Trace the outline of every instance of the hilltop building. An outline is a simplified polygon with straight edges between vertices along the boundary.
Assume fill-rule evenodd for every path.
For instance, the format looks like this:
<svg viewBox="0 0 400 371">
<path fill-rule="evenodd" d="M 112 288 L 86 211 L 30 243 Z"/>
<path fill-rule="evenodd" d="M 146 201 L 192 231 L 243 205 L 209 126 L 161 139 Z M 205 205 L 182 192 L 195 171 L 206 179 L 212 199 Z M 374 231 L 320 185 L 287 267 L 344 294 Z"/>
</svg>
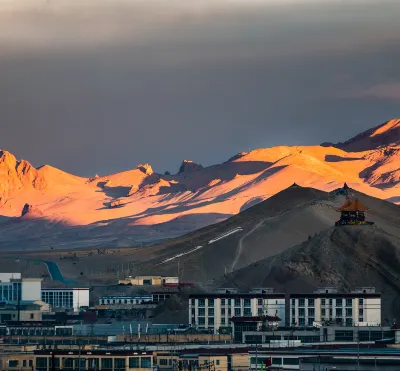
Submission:
<svg viewBox="0 0 400 371">
<path fill-rule="evenodd" d="M 320 326 L 329 323 L 340 325 L 353 326 L 380 326 L 381 322 L 381 294 L 375 292 L 375 288 L 370 287 L 366 288 L 358 288 L 350 293 L 338 293 L 335 288 L 322 288 L 309 294 L 290 294 L 290 322 L 292 326 L 304 327 L 318 325 Z"/>
<path fill-rule="evenodd" d="M 179 278 L 177 277 L 150 276 L 129 276 L 123 280 L 119 280 L 118 283 L 120 285 L 146 286 L 178 286 L 179 282 Z"/>
<path fill-rule="evenodd" d="M 64 287 L 60 288 L 43 288 L 41 291 L 41 297 L 42 301 L 50 305 L 53 310 L 59 308 L 71 310 L 78 312 L 81 307 L 89 307 L 89 288 L 79 287 Z"/>
<path fill-rule="evenodd" d="M 285 294 L 281 293 L 274 293 L 273 289 L 267 288 L 254 289 L 247 293 L 241 293 L 234 289 L 222 289 L 212 293 L 198 294 L 193 294 L 189 296 L 189 324 L 200 329 L 208 329 L 216 332 L 221 328 L 232 327 L 232 317 L 247 317 L 268 316 L 279 317 L 283 324 L 285 321 Z"/>
<path fill-rule="evenodd" d="M 0 273 L 0 301 L 4 302 L 17 301 L 35 301 L 40 300 L 40 296 L 41 284 L 42 278 L 21 278 L 21 273 Z"/>
<path fill-rule="evenodd" d="M 349 225 L 359 225 L 374 224 L 371 222 L 366 222 L 366 213 L 369 209 L 364 205 L 357 199 L 353 200 L 353 201 L 348 198 L 343 206 L 342 206 L 336 210 L 341 213 L 340 220 L 335 223 L 336 226 Z"/>
</svg>

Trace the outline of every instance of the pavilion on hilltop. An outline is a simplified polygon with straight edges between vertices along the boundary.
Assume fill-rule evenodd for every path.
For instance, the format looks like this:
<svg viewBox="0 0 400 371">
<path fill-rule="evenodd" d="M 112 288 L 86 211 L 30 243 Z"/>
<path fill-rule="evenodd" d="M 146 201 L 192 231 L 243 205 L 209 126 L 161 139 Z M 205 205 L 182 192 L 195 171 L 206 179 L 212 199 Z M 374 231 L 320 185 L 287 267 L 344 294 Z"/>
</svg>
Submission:
<svg viewBox="0 0 400 371">
<path fill-rule="evenodd" d="M 340 220 L 335 223 L 336 226 L 347 225 L 367 225 L 374 224 L 371 222 L 366 222 L 366 213 L 369 209 L 364 205 L 356 198 L 355 200 L 351 200 L 348 198 L 343 206 L 337 209 L 341 214 Z"/>
</svg>

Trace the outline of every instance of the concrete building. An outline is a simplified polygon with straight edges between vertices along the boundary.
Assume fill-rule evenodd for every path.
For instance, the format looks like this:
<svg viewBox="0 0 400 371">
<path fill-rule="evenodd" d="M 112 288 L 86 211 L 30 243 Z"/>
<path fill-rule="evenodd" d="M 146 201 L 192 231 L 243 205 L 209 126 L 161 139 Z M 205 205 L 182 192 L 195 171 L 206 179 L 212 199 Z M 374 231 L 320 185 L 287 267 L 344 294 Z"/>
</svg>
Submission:
<svg viewBox="0 0 400 371">
<path fill-rule="evenodd" d="M 128 276 L 127 278 L 123 280 L 119 280 L 118 283 L 119 285 L 123 285 L 146 286 L 158 286 L 167 285 L 165 286 L 174 285 L 178 285 L 179 283 L 179 278 L 177 277 L 152 276 L 151 276 Z"/>
<path fill-rule="evenodd" d="M 123 304 L 128 304 L 135 305 L 142 304 L 148 302 L 152 302 L 153 300 L 153 296 L 149 294 L 149 295 L 132 296 L 118 295 L 113 295 L 103 296 L 99 298 L 99 305 L 107 305 L 109 306 Z"/>
<path fill-rule="evenodd" d="M 49 350 L 38 350 L 34 352 L 34 362 L 36 371 L 52 371 L 51 359 L 54 358 L 55 369 L 72 370 L 98 370 L 121 371 L 149 371 L 153 369 L 153 353 L 151 352 L 112 350 L 91 350 L 79 351 L 59 350 L 55 351 Z"/>
<path fill-rule="evenodd" d="M 302 327 L 327 324 L 327 323 L 350 326 L 380 326 L 381 322 L 381 294 L 375 292 L 375 288 L 371 287 L 359 288 L 349 293 L 338 293 L 335 288 L 322 288 L 310 294 L 290 294 L 290 325 Z"/>
<path fill-rule="evenodd" d="M 41 284 L 42 278 L 21 278 L 21 273 L 0 273 L 0 301 L 5 302 L 16 301 L 20 300 L 27 301 L 35 301 L 40 300 Z"/>
<path fill-rule="evenodd" d="M 198 294 L 192 294 L 189 298 L 189 324 L 200 329 L 209 329 L 217 332 L 220 328 L 231 327 L 232 323 L 231 321 L 232 317 L 252 317 L 266 315 L 279 317 L 285 324 L 285 294 L 274 293 L 273 289 L 265 288 L 254 289 L 248 293 L 241 293 L 233 289 L 222 289 L 212 293 Z"/>
<path fill-rule="evenodd" d="M 89 288 L 71 288 L 46 288 L 41 290 L 41 300 L 44 302 L 49 304 L 53 310 L 57 308 L 61 308 L 75 311 L 75 312 L 79 311 L 81 307 L 89 307 Z"/>
<path fill-rule="evenodd" d="M 23 321 L 27 322 L 40 321 L 42 320 L 42 304 L 45 303 L 37 302 L 28 302 L 22 301 L 18 304 L 14 304 L 4 303 L 0 304 L 0 323 L 6 323 L 10 321 Z"/>
</svg>

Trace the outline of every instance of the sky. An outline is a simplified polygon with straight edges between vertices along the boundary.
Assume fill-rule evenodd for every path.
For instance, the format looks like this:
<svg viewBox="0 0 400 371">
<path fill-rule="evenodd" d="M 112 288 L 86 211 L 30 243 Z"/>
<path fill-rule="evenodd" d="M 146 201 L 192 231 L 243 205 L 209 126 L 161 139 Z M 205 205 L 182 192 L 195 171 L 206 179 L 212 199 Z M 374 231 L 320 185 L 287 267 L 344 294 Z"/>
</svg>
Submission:
<svg viewBox="0 0 400 371">
<path fill-rule="evenodd" d="M 81 176 L 103 175 L 136 167 L 140 163 L 150 163 L 157 172 L 177 172 L 183 159 L 189 159 L 206 166 L 222 162 L 239 152 L 278 145 L 307 145 L 343 141 L 369 128 L 400 115 L 400 21 L 400 0 L 390 0 L 101 0 L 0 0 L 0 148 L 6 149 L 37 166 L 48 164 Z"/>
</svg>

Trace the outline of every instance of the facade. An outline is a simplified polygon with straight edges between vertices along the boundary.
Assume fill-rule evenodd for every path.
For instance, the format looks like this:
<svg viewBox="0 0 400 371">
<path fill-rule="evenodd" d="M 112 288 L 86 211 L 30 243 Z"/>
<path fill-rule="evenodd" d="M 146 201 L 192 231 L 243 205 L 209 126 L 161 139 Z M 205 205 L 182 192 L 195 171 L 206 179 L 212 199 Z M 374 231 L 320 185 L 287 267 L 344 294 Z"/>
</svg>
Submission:
<svg viewBox="0 0 400 371">
<path fill-rule="evenodd" d="M 14 351 L 9 353 L 3 352 L 0 353 L 0 370 L 5 370 L 10 371 L 14 370 L 19 371 L 33 371 L 34 359 L 33 352 L 24 352 L 18 353 Z"/>
<path fill-rule="evenodd" d="M 36 371 L 43 371 L 62 370 L 66 371 L 81 370 L 134 371 L 150 371 L 153 367 L 153 356 L 152 352 L 129 351 L 105 350 L 76 351 L 60 350 L 39 350 L 34 352 L 34 362 Z M 54 368 L 52 368 L 52 358 L 54 361 Z"/>
<path fill-rule="evenodd" d="M 125 280 L 120 280 L 117 282 L 121 285 L 147 286 L 178 285 L 179 283 L 179 278 L 177 277 L 152 276 L 151 276 L 128 276 Z"/>
<path fill-rule="evenodd" d="M 261 316 L 266 315 L 279 317 L 284 324 L 285 320 L 285 294 L 274 293 L 272 289 L 254 289 L 249 293 L 240 293 L 231 289 L 226 289 L 211 293 L 190 295 L 189 300 L 189 324 L 200 329 L 209 329 L 216 332 L 221 328 L 232 326 L 232 317 L 242 317 Z"/>
<path fill-rule="evenodd" d="M 57 308 L 61 308 L 75 311 L 75 312 L 79 311 L 81 307 L 89 307 L 89 288 L 47 288 L 41 290 L 41 300 L 46 303 L 50 305 L 53 309 Z"/>
<path fill-rule="evenodd" d="M 375 288 L 359 288 L 350 293 L 338 293 L 336 289 L 332 288 L 323 288 L 309 294 L 290 294 L 290 324 L 293 326 L 304 327 L 318 325 L 320 326 L 327 323 L 350 326 L 380 326 L 381 322 L 381 294 L 375 292 Z"/>
<path fill-rule="evenodd" d="M 15 302 L 19 300 L 28 301 L 35 301 L 40 300 L 41 283 L 42 279 L 38 278 L 21 278 L 21 273 L 0 273 L 0 301 L 5 302 Z"/>
<path fill-rule="evenodd" d="M 24 321 L 28 322 L 37 321 L 42 321 L 42 309 L 40 303 L 26 302 L 20 302 L 20 304 L 6 304 L 0 305 L 0 323 L 5 323 L 9 321 Z"/>
<path fill-rule="evenodd" d="M 108 305 L 129 304 L 135 305 L 142 304 L 147 302 L 151 302 L 153 301 L 153 297 L 152 295 L 130 296 L 116 295 L 112 295 L 110 296 L 103 296 L 99 298 L 99 305 Z"/>
</svg>

